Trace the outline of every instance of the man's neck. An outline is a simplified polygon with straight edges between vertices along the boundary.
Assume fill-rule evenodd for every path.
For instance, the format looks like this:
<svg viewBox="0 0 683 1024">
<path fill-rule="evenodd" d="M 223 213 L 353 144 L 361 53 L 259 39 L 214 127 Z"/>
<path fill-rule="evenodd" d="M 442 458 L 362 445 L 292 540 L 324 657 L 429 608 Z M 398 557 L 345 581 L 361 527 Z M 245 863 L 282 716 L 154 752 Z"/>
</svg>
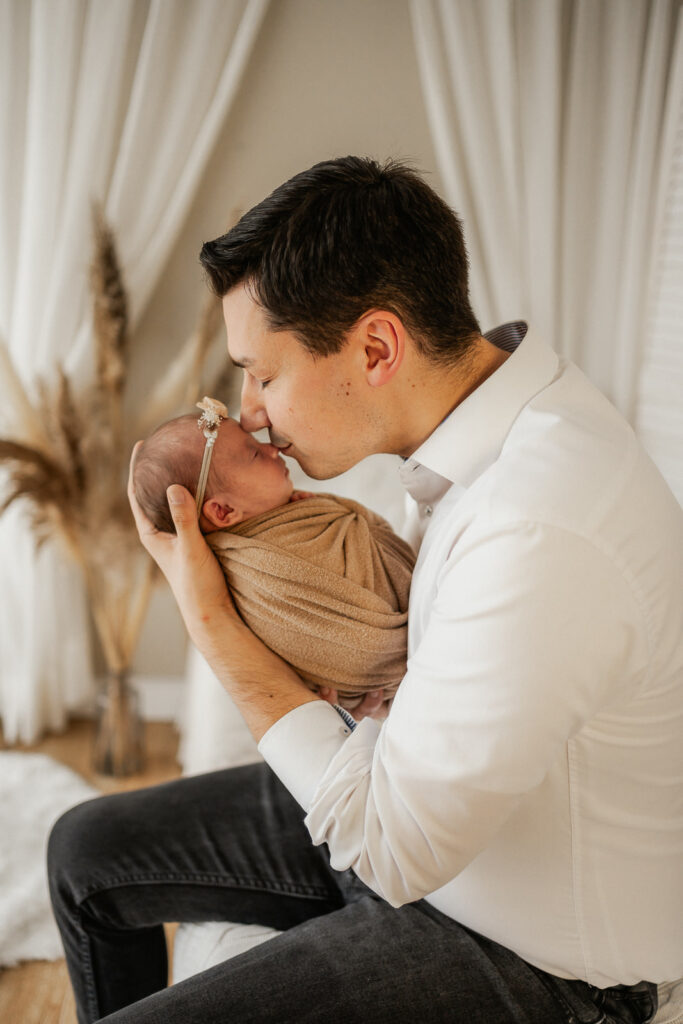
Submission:
<svg viewBox="0 0 683 1024">
<path fill-rule="evenodd" d="M 494 345 L 482 336 L 472 346 L 472 350 L 451 368 L 420 365 L 413 377 L 411 392 L 406 392 L 405 414 L 399 427 L 400 437 L 398 454 L 406 457 L 412 455 L 450 413 L 489 378 L 511 355 Z M 422 395 L 423 401 L 416 400 L 416 394 Z"/>
<path fill-rule="evenodd" d="M 464 400 L 507 361 L 511 353 L 499 348 L 485 338 L 481 337 L 477 345 L 475 358 L 469 365 L 462 377 L 462 391 L 452 407 L 453 409 Z"/>
</svg>

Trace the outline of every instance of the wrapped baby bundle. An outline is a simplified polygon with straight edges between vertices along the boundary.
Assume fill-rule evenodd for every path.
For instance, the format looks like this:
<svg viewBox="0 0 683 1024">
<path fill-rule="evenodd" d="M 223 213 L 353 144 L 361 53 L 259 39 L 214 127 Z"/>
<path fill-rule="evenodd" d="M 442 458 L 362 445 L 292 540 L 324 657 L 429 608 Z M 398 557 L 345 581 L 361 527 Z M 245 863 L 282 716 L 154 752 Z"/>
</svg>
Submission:
<svg viewBox="0 0 683 1024">
<path fill-rule="evenodd" d="M 244 621 L 264 643 L 294 667 L 310 687 L 331 686 L 347 701 L 371 691 L 384 687 L 386 697 L 393 695 L 405 672 L 409 588 L 415 557 L 410 547 L 396 535 L 386 521 L 352 500 L 321 494 L 284 505 L 206 538 L 224 569 L 236 605 Z"/>
</svg>

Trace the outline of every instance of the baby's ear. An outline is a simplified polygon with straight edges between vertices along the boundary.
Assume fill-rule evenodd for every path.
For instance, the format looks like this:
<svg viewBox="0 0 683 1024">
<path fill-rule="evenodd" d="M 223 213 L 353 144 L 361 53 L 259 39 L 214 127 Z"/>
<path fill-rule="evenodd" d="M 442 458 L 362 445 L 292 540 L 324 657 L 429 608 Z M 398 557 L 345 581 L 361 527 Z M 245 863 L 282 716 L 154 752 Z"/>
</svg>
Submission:
<svg viewBox="0 0 683 1024">
<path fill-rule="evenodd" d="M 241 514 L 230 506 L 213 499 L 204 502 L 202 510 L 202 514 L 212 525 L 216 529 L 223 529 L 240 522 L 242 518 Z"/>
</svg>

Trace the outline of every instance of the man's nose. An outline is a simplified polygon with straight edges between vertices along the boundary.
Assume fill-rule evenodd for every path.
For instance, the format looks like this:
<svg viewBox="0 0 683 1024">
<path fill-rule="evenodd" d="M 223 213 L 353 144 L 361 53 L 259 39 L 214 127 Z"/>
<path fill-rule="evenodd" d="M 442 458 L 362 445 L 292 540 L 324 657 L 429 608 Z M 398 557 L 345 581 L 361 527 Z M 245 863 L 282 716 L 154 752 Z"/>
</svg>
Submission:
<svg viewBox="0 0 683 1024">
<path fill-rule="evenodd" d="M 246 432 L 251 433 L 271 425 L 255 384 L 245 372 L 241 393 L 240 424 Z"/>
</svg>

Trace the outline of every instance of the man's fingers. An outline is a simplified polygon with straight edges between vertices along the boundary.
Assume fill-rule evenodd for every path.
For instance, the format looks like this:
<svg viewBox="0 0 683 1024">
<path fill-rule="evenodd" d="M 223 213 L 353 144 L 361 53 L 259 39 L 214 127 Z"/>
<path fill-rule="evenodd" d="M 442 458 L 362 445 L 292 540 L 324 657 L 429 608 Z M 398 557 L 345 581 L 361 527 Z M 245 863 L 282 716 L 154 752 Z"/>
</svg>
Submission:
<svg viewBox="0 0 683 1024">
<path fill-rule="evenodd" d="M 381 704 L 384 698 L 384 690 L 379 690 L 377 691 L 373 691 L 366 694 L 360 706 L 367 713 L 376 710 Z"/>
<path fill-rule="evenodd" d="M 139 449 L 143 443 L 142 441 L 137 441 L 133 447 L 129 464 L 128 492 L 129 494 L 133 492 L 133 475 L 136 457 Z"/>
<path fill-rule="evenodd" d="M 369 716 L 375 715 L 381 708 L 385 712 L 384 703 L 384 689 L 368 692 L 359 703 L 355 700 L 347 701 L 340 699 L 337 690 L 327 687 L 321 687 L 318 694 L 330 704 L 336 704 L 346 708 L 357 721 Z"/>
<path fill-rule="evenodd" d="M 145 538 L 158 532 L 146 515 L 138 503 L 135 493 L 133 479 L 135 460 L 138 451 L 143 442 L 139 440 L 135 445 L 131 455 L 127 491 L 129 502 L 135 521 L 139 536 L 145 546 Z"/>
<path fill-rule="evenodd" d="M 174 484 L 167 489 L 167 498 L 172 518 L 179 536 L 192 531 L 198 533 L 198 520 L 195 500 L 187 489 L 180 485 Z"/>
<path fill-rule="evenodd" d="M 383 703 L 384 699 L 384 690 L 380 689 L 366 694 L 362 701 L 352 713 L 355 718 L 359 720 L 365 717 L 374 715 L 379 710 Z"/>
</svg>

